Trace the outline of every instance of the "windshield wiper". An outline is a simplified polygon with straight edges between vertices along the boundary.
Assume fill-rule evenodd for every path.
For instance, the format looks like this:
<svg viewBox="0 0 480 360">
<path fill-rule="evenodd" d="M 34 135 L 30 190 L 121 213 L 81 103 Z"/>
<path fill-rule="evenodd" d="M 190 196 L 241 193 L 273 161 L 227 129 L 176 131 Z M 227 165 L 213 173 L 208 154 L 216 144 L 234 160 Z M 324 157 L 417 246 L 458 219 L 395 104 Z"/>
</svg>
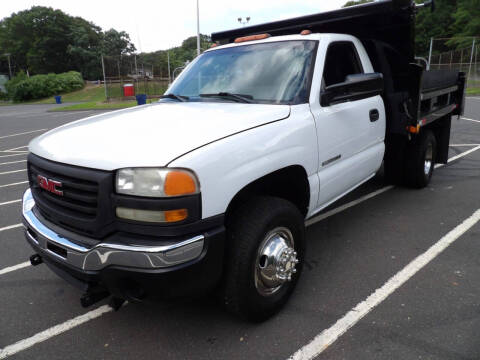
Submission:
<svg viewBox="0 0 480 360">
<path fill-rule="evenodd" d="M 252 95 L 237 94 L 226 92 L 221 92 L 217 93 L 213 93 L 199 94 L 200 97 L 212 97 L 229 98 L 235 100 L 239 102 L 248 103 L 252 103 L 253 97 Z"/>
<path fill-rule="evenodd" d="M 170 93 L 171 94 L 166 94 L 161 96 L 161 99 L 167 98 L 171 99 L 175 99 L 179 101 L 184 102 L 188 101 L 189 97 L 187 96 Z"/>
</svg>

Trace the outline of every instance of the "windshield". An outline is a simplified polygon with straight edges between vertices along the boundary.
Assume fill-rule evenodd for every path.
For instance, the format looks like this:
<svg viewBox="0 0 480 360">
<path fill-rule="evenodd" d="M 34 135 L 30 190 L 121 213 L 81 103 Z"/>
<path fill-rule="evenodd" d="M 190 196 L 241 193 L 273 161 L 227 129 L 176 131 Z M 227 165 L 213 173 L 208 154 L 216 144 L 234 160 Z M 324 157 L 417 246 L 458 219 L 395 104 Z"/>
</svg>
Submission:
<svg viewBox="0 0 480 360">
<path fill-rule="evenodd" d="M 308 102 L 310 79 L 310 69 L 312 65 L 317 41 L 305 40 L 299 40 L 245 45 L 211 51 L 203 54 L 181 76 L 169 90 L 166 94 L 172 94 L 204 101 L 238 101 L 239 97 L 235 98 L 232 94 L 238 95 L 253 103 L 290 104 L 296 104 Z"/>
</svg>

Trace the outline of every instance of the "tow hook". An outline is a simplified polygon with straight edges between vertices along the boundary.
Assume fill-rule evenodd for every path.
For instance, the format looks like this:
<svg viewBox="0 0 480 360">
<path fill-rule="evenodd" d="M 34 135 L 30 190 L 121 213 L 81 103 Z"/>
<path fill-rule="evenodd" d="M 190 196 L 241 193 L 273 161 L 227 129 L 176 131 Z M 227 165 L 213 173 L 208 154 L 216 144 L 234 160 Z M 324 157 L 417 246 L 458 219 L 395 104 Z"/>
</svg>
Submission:
<svg viewBox="0 0 480 360">
<path fill-rule="evenodd" d="M 43 260 L 40 255 L 36 254 L 35 254 L 31 256 L 30 257 L 29 259 L 32 266 L 36 266 L 42 264 L 43 262 Z"/>
<path fill-rule="evenodd" d="M 122 306 L 125 302 L 127 300 L 113 296 L 110 298 L 109 305 L 114 311 L 118 311 Z"/>
<path fill-rule="evenodd" d="M 89 290 L 81 296 L 80 301 L 82 307 L 86 308 L 108 297 L 111 294 L 107 291 L 102 289 L 103 290 Z"/>
</svg>

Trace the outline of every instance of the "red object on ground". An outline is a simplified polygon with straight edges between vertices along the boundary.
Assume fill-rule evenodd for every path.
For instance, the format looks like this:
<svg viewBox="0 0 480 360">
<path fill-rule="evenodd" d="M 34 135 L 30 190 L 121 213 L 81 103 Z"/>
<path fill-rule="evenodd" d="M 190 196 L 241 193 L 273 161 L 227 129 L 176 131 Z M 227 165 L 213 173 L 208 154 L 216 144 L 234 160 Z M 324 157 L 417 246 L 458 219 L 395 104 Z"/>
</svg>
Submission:
<svg viewBox="0 0 480 360">
<path fill-rule="evenodd" d="M 135 96 L 134 85 L 132 84 L 124 84 L 123 89 L 124 95 L 125 97 L 130 96 Z"/>
</svg>

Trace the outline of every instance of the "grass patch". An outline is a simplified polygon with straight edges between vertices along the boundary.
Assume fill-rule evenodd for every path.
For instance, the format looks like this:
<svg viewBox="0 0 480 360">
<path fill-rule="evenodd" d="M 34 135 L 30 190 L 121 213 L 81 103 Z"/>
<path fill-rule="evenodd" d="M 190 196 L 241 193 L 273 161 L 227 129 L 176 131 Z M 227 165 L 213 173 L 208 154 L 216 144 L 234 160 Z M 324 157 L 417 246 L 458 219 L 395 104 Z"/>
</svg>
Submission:
<svg viewBox="0 0 480 360">
<path fill-rule="evenodd" d="M 50 109 L 49 111 L 53 112 L 62 111 L 88 110 L 107 110 L 122 109 L 137 106 L 137 101 L 113 102 L 106 103 L 104 102 L 91 101 L 82 103 Z"/>
<path fill-rule="evenodd" d="M 469 95 L 480 95 L 480 87 L 471 87 L 466 89 L 466 94 Z"/>
<path fill-rule="evenodd" d="M 105 89 L 103 85 L 86 85 L 83 89 L 69 93 L 61 94 L 62 98 L 62 102 L 100 102 L 105 100 Z M 29 102 L 35 104 L 54 104 L 55 102 L 54 96 L 40 100 L 31 102 Z"/>
</svg>

